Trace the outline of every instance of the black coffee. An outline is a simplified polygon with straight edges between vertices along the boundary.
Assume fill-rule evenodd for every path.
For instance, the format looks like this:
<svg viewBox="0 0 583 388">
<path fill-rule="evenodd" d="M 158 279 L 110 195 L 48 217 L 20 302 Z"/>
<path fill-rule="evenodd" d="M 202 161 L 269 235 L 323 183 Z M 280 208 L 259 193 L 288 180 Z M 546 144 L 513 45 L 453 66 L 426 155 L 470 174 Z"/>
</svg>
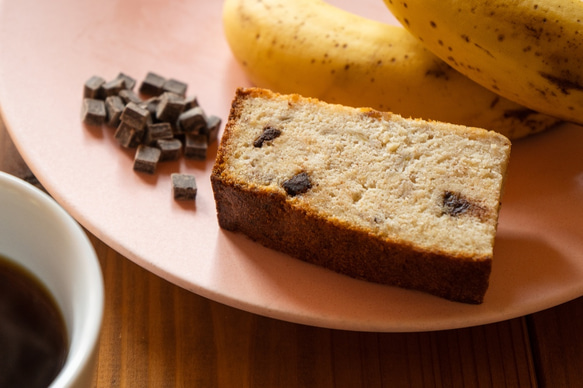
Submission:
<svg viewBox="0 0 583 388">
<path fill-rule="evenodd" d="M 36 277 L 24 268 L 0 256 L 0 387 L 47 387 L 55 378 L 63 366 L 67 356 L 68 348 L 68 341 L 64 319 L 54 299 Z"/>
</svg>

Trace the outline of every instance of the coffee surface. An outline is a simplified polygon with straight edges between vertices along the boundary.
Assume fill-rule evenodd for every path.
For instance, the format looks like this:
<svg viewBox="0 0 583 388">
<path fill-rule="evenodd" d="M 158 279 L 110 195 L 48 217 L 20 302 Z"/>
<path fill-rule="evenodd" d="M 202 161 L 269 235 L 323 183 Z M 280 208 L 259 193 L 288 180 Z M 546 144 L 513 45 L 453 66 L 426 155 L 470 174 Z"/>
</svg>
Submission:
<svg viewBox="0 0 583 388">
<path fill-rule="evenodd" d="M 65 362 L 68 350 L 68 342 L 65 323 L 59 308 L 51 295 L 41 282 L 32 274 L 24 268 L 0 255 L 0 387 L 47 387 L 58 374 Z"/>
</svg>

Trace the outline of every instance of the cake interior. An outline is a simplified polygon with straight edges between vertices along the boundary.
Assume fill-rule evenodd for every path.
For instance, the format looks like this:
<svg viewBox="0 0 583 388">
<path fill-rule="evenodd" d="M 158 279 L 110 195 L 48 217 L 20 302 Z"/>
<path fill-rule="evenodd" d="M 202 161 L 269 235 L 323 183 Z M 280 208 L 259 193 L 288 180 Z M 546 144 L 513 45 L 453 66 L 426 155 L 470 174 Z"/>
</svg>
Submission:
<svg viewBox="0 0 583 388">
<path fill-rule="evenodd" d="M 440 123 L 406 120 L 396 115 L 384 114 L 374 111 L 308 101 L 295 96 L 280 98 L 246 97 L 237 111 L 238 121 L 231 124 L 230 133 L 223 146 L 230 150 L 225 152 L 224 175 L 238 178 L 238 184 L 283 195 L 295 206 L 310 210 L 327 219 L 364 230 L 383 239 L 457 256 L 491 257 L 497 224 L 500 196 L 510 145 L 506 138 L 487 131 Z M 310 187 L 297 195 L 290 195 L 284 188 L 284 182 L 301 173 L 309 177 Z M 265 136 L 265 140 L 258 141 L 266 131 L 276 132 L 276 136 Z"/>
</svg>

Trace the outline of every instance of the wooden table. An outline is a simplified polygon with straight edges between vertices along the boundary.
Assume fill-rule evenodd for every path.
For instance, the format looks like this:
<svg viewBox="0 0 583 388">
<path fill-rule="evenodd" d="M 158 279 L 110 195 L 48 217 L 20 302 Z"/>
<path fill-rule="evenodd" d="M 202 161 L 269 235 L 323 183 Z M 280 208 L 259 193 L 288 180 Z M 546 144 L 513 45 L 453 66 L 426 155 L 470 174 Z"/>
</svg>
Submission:
<svg viewBox="0 0 583 388">
<path fill-rule="evenodd" d="M 96 387 L 364 387 L 568 387 L 583 386 L 583 298 L 531 315 L 499 323 L 463 329 L 432 332 L 406 333 L 377 333 L 342 331 L 305 326 L 271 319 L 245 312 L 211 301 L 180 288 L 148 272 L 119 254 L 89 233 L 101 262 L 105 284 L 105 312 L 96 379 Z M 19 155 L 0 120 L 0 169 L 34 182 L 34 178 Z"/>
</svg>

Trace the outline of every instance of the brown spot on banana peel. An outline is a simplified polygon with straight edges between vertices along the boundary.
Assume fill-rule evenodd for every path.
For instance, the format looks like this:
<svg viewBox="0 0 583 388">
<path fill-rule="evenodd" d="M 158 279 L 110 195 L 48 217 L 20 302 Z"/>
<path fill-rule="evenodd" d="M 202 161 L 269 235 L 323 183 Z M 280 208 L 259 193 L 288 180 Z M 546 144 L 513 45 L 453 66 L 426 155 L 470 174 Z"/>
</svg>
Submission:
<svg viewBox="0 0 583 388">
<path fill-rule="evenodd" d="M 525 24 L 524 26 L 527 32 L 536 40 L 540 40 L 541 37 L 543 32 L 543 28 L 538 28 L 532 25 Z"/>
<path fill-rule="evenodd" d="M 492 101 L 490 104 L 490 109 L 492 109 L 499 103 L 500 99 L 499 95 L 498 97 L 497 95 Z"/>
<path fill-rule="evenodd" d="M 547 120 L 541 120 L 541 117 L 546 117 L 539 112 L 526 108 L 521 109 L 504 110 L 504 117 L 508 119 L 514 119 L 521 123 L 523 127 L 528 128 L 532 134 L 550 130 L 560 126 L 565 122 L 558 119 L 554 121 L 551 117 Z"/>
<path fill-rule="evenodd" d="M 492 58 L 495 58 L 495 56 L 487 49 L 476 43 L 473 43 L 475 47 L 481 50 L 485 53 Z"/>
<path fill-rule="evenodd" d="M 455 71 L 453 68 L 443 61 L 434 62 L 432 67 L 428 68 L 425 73 L 425 76 L 430 76 L 436 78 L 440 78 L 446 80 L 450 80 L 450 74 Z"/>
<path fill-rule="evenodd" d="M 569 79 L 557 76 L 541 71 L 539 75 L 557 87 L 563 94 L 568 95 L 572 92 L 570 90 L 583 91 L 583 86 L 581 83 L 575 82 Z"/>
<path fill-rule="evenodd" d="M 506 110 L 504 113 L 504 117 L 509 118 L 515 118 L 520 121 L 523 121 L 527 119 L 530 115 L 538 113 L 528 108 L 523 108 L 525 109 L 520 109 Z"/>
</svg>

